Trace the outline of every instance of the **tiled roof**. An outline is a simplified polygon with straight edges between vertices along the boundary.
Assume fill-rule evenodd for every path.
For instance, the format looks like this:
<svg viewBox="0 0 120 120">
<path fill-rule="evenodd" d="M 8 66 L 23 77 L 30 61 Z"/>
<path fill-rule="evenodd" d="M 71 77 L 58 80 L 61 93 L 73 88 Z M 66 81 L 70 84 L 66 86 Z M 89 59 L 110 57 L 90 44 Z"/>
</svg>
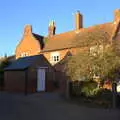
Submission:
<svg viewBox="0 0 120 120">
<path fill-rule="evenodd" d="M 15 55 L 12 55 L 7 57 L 8 61 L 14 61 L 15 59 Z"/>
<path fill-rule="evenodd" d="M 108 42 L 109 41 L 112 34 L 112 32 L 114 25 L 113 23 L 104 23 L 106 24 L 96 25 L 91 27 L 85 28 L 81 28 L 81 29 L 76 31 L 76 30 L 63 33 L 59 34 L 57 34 L 49 38 L 46 44 L 44 49 L 40 52 L 45 52 L 59 50 L 69 48 L 76 47 L 76 40 L 81 41 L 84 39 L 85 39 L 86 36 L 88 32 L 94 32 L 98 30 L 99 29 L 101 29 L 105 34 L 108 38 Z"/>
<path fill-rule="evenodd" d="M 41 65 L 41 67 L 43 67 L 47 66 L 45 57 L 42 55 L 34 55 L 36 56 L 32 56 L 20 58 L 15 61 L 9 65 L 9 66 L 4 69 L 5 71 L 14 70 L 23 70 L 27 68 L 31 65 L 38 59 L 40 59 Z"/>
</svg>

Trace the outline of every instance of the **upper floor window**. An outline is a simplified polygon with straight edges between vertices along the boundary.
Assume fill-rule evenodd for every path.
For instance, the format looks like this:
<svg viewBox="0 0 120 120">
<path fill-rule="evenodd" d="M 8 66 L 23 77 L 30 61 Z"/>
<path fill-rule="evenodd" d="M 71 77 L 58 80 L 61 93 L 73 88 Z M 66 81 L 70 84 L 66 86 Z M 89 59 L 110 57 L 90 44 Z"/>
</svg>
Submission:
<svg viewBox="0 0 120 120">
<path fill-rule="evenodd" d="M 59 56 L 52 56 L 52 61 L 57 62 L 55 61 L 59 61 Z"/>
<path fill-rule="evenodd" d="M 104 53 L 103 52 L 103 45 L 98 45 L 100 46 L 96 45 L 91 47 L 90 48 L 90 55 L 96 56 L 96 55 Z"/>
<path fill-rule="evenodd" d="M 49 60 L 53 63 L 58 63 L 56 62 L 60 61 L 60 56 L 59 52 L 55 52 L 51 53 L 51 60 Z"/>
</svg>

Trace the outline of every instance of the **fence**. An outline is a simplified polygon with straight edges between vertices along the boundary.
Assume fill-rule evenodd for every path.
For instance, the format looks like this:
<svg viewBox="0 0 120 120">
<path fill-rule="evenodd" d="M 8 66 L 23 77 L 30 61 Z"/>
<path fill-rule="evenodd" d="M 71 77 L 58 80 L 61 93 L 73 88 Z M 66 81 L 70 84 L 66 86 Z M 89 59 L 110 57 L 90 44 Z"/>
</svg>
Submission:
<svg viewBox="0 0 120 120">
<path fill-rule="evenodd" d="M 70 87 L 69 88 L 69 92 L 71 97 L 74 96 L 72 97 L 79 96 L 81 95 L 81 85 L 82 83 L 78 81 L 70 81 L 69 85 Z"/>
</svg>

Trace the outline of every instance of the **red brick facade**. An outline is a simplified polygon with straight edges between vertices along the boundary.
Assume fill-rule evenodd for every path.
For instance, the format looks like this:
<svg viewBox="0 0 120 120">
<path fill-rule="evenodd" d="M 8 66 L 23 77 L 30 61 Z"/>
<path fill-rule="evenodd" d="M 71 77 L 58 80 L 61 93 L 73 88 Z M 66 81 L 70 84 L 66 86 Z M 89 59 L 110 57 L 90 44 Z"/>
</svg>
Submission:
<svg viewBox="0 0 120 120">
<path fill-rule="evenodd" d="M 36 39 L 32 33 L 32 27 L 29 25 L 28 24 L 25 28 L 23 37 L 19 44 L 17 45 L 15 53 L 16 55 L 16 59 L 21 58 L 19 57 L 29 56 L 38 55 L 39 54 L 41 50 L 39 41 Z"/>
</svg>

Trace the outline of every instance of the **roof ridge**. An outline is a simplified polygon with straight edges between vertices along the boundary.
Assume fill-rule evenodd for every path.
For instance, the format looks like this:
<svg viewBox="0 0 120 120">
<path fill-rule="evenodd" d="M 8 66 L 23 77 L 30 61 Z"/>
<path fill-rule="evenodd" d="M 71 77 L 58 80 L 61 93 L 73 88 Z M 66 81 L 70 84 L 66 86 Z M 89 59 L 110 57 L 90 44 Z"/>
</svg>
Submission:
<svg viewBox="0 0 120 120">
<path fill-rule="evenodd" d="M 99 24 L 94 24 L 93 26 L 89 26 L 87 27 L 81 28 L 78 30 L 72 30 L 60 33 L 54 35 L 50 38 L 55 37 L 61 35 L 63 35 L 69 33 L 75 32 L 78 31 L 79 33 L 79 31 L 91 28 L 98 26 L 104 25 L 107 24 L 112 24 L 112 22 L 105 22 L 107 23 Z"/>
<path fill-rule="evenodd" d="M 45 37 L 36 33 L 31 33 L 34 35 L 40 36 L 41 37 Z"/>
</svg>

